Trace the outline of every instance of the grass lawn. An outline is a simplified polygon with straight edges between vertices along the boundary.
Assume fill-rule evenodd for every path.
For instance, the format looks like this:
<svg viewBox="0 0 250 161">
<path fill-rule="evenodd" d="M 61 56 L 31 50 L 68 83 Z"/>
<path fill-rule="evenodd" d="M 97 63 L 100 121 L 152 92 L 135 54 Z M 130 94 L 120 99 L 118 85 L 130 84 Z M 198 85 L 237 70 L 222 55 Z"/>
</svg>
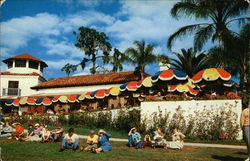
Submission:
<svg viewBox="0 0 250 161">
<path fill-rule="evenodd" d="M 223 161 L 241 161 L 248 157 L 247 156 L 246 150 L 230 149 L 206 148 L 189 147 L 185 147 L 182 151 L 169 150 L 163 149 L 158 149 L 146 148 L 142 150 L 133 149 L 129 149 L 124 143 L 118 142 L 111 142 L 113 148 L 111 152 L 103 153 L 99 154 L 87 153 L 78 151 L 74 152 L 71 150 L 67 150 L 63 152 L 58 152 L 60 143 L 49 144 L 45 143 L 44 144 L 36 142 L 19 142 L 14 140 L 0 139 L 1 155 L 1 159 L 5 161 L 73 161 L 88 160 L 92 161 L 96 160 L 115 161 L 120 160 L 118 161 L 138 160 L 142 161 L 146 160 L 155 161 L 161 160 L 176 161 L 214 161 L 218 160 Z M 81 140 L 81 143 L 84 144 L 87 140 Z"/>
</svg>

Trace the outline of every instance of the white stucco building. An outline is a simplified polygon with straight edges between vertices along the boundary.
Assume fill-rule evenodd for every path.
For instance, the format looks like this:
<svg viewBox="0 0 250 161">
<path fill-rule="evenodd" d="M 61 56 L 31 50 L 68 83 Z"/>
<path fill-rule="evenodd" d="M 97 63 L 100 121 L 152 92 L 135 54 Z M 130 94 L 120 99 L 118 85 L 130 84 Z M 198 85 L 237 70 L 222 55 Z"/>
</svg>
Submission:
<svg viewBox="0 0 250 161">
<path fill-rule="evenodd" d="M 46 81 L 46 80 L 43 76 L 43 69 L 48 66 L 47 65 L 46 63 L 39 59 L 34 57 L 29 54 L 25 53 L 14 57 L 9 58 L 2 61 L 7 65 L 6 67 L 6 71 L 0 73 L 0 98 L 4 99 L 9 97 L 28 96 L 37 92 L 33 90 L 29 87 L 35 86 L 41 83 Z"/>
</svg>

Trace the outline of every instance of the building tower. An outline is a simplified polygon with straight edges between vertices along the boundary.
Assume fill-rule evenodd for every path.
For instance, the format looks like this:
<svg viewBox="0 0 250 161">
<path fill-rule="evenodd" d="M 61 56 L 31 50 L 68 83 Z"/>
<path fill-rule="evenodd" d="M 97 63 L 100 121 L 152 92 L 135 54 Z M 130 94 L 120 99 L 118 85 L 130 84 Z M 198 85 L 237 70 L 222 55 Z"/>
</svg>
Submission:
<svg viewBox="0 0 250 161">
<path fill-rule="evenodd" d="M 43 71 L 45 67 L 48 67 L 48 65 L 40 59 L 36 58 L 29 54 L 25 53 L 20 55 L 3 60 L 3 61 L 6 65 L 6 72 L 1 72 L 0 75 L 0 81 L 1 85 L 0 90 L 0 95 L 2 99 L 2 97 L 11 96 L 27 96 L 33 94 L 35 91 L 30 88 L 31 87 L 39 84 L 47 80 L 43 77 Z"/>
</svg>

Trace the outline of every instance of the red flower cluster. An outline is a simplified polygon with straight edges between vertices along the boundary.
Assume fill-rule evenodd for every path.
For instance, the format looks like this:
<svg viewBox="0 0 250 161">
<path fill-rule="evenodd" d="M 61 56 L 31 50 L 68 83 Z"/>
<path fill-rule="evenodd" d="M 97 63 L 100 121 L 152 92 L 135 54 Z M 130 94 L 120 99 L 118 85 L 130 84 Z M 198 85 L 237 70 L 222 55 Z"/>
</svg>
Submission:
<svg viewBox="0 0 250 161">
<path fill-rule="evenodd" d="M 221 140 L 225 139 L 228 139 L 228 135 L 226 133 L 222 132 L 221 134 L 220 132 L 219 139 L 223 139 Z"/>
<path fill-rule="evenodd" d="M 235 98 L 239 98 L 239 95 L 235 92 L 229 92 L 229 94 L 228 92 L 226 96 L 229 98 L 233 98 L 231 99 Z"/>
<path fill-rule="evenodd" d="M 166 95 L 166 97 L 170 97 L 168 98 L 175 97 L 173 98 L 180 97 L 178 95 L 174 94 L 170 94 Z"/>
<path fill-rule="evenodd" d="M 206 94 L 204 95 L 208 98 L 215 98 L 217 97 L 210 94 Z"/>
</svg>

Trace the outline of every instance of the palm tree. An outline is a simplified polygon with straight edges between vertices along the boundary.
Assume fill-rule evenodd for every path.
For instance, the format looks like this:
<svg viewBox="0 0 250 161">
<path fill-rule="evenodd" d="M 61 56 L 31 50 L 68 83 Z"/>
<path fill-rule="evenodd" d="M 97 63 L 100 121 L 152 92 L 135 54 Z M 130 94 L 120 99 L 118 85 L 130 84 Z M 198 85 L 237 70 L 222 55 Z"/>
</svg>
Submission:
<svg viewBox="0 0 250 161">
<path fill-rule="evenodd" d="M 164 57 L 162 55 L 160 56 L 155 55 L 154 51 L 155 46 L 151 44 L 146 44 L 145 41 L 136 41 L 133 43 L 135 46 L 135 48 L 128 48 L 125 52 L 125 53 L 127 57 L 127 62 L 129 62 L 135 65 L 136 65 L 136 70 L 140 72 L 141 74 L 141 79 L 143 79 L 144 78 L 145 68 L 146 65 L 159 61 L 159 56 L 160 58 Z"/>
<path fill-rule="evenodd" d="M 191 47 L 190 49 L 186 50 L 185 49 L 181 49 L 182 54 L 177 53 L 173 53 L 177 56 L 177 59 L 172 59 L 172 61 L 170 64 L 173 66 L 170 68 L 175 69 L 187 73 L 189 77 L 191 77 L 199 71 L 204 69 L 207 68 L 207 58 L 206 54 L 202 53 L 195 52 Z"/>
<path fill-rule="evenodd" d="M 208 60 L 210 65 L 222 67 L 226 69 L 231 73 L 236 76 L 239 74 L 240 76 L 240 90 L 242 91 L 243 95 L 243 104 L 248 104 L 249 95 L 250 91 L 249 86 L 250 84 L 249 77 L 250 63 L 249 65 L 250 57 L 250 24 L 248 23 L 242 27 L 239 34 L 235 33 L 230 35 L 226 37 L 225 46 L 225 48 L 218 47 L 214 47 L 210 49 L 208 56 Z"/>
<path fill-rule="evenodd" d="M 168 48 L 171 49 L 173 42 L 177 39 L 185 36 L 191 33 L 195 33 L 194 40 L 194 50 L 200 50 L 207 41 L 211 38 L 213 42 L 218 39 L 220 46 L 224 46 L 224 37 L 227 33 L 232 31 L 229 28 L 230 23 L 239 21 L 239 25 L 240 23 L 250 19 L 248 17 L 239 17 L 239 15 L 246 13 L 249 5 L 245 0 L 183 0 L 175 4 L 171 10 L 171 15 L 176 18 L 177 18 L 183 14 L 187 16 L 194 16 L 197 20 L 204 19 L 208 19 L 212 23 L 202 23 L 190 25 L 182 27 L 169 37 L 167 44 Z"/>
<path fill-rule="evenodd" d="M 114 72 L 121 71 L 123 70 L 123 66 L 122 64 L 126 59 L 126 58 L 125 54 L 119 51 L 118 49 L 114 48 L 114 52 L 113 56 L 108 56 L 104 58 L 104 62 L 107 63 L 111 63 L 113 67 L 111 71 Z"/>
</svg>

